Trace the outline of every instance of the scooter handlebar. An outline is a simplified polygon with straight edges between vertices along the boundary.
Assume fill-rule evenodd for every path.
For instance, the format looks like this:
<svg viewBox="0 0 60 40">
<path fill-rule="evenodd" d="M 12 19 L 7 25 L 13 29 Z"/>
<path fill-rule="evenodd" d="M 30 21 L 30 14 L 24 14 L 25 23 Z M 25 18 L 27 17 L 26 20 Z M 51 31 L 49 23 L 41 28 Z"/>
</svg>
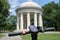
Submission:
<svg viewBox="0 0 60 40">
<path fill-rule="evenodd" d="M 25 32 L 27 33 L 24 34 L 20 31 L 16 32 L 9 32 L 8 34 L 9 38 L 11 36 L 23 35 L 31 33 L 28 31 Z"/>
<path fill-rule="evenodd" d="M 54 31 L 56 29 L 53 27 L 49 27 L 51 28 L 46 28 L 43 30 L 48 31 Z"/>
<path fill-rule="evenodd" d="M 48 28 L 43 29 L 45 31 L 42 31 L 42 29 L 41 27 L 30 26 L 29 29 L 29 31 L 25 31 L 25 34 L 34 33 L 42 32 L 47 31 L 49 31 L 53 30 L 53 32 L 55 28 L 54 27 Z M 8 36 L 14 36 L 23 34 L 24 35 L 22 31 L 18 31 L 20 32 L 12 32 L 8 33 Z"/>
<path fill-rule="evenodd" d="M 10 32 L 9 34 L 8 32 L 8 36 L 12 36 L 21 35 L 23 33 L 19 32 Z"/>
</svg>

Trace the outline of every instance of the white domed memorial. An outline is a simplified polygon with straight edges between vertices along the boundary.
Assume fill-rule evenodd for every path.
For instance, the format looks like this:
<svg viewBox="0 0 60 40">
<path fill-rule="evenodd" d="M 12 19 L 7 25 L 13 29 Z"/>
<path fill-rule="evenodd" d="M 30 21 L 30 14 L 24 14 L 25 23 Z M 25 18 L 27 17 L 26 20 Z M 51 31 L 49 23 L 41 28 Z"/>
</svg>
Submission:
<svg viewBox="0 0 60 40">
<path fill-rule="evenodd" d="M 41 6 L 40 6 L 36 3 L 31 0 L 30 0 L 26 2 L 25 2 L 20 5 L 19 6 L 16 10 L 17 18 L 17 30 L 21 30 L 24 29 L 29 30 L 29 26 L 32 25 L 37 26 L 35 27 L 39 26 L 42 27 L 42 31 L 43 30 L 43 26 L 42 13 L 43 11 Z"/>
</svg>

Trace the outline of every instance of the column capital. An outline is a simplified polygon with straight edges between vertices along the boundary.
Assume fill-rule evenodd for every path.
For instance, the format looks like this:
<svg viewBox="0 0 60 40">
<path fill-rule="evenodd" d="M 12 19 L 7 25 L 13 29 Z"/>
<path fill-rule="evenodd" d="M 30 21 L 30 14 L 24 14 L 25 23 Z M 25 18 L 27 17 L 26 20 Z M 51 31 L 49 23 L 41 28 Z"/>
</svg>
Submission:
<svg viewBox="0 0 60 40">
<path fill-rule="evenodd" d="M 29 13 L 31 12 L 27 12 L 27 14 Z"/>
<path fill-rule="evenodd" d="M 36 10 L 35 13 L 38 13 Z"/>
</svg>

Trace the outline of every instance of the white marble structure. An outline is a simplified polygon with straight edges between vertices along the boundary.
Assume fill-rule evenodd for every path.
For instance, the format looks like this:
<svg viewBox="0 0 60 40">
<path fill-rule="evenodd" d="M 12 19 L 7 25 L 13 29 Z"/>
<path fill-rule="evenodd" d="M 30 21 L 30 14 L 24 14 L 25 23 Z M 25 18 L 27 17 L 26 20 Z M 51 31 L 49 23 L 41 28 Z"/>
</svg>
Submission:
<svg viewBox="0 0 60 40">
<path fill-rule="evenodd" d="M 38 26 L 42 27 L 43 30 L 43 25 L 42 14 L 43 10 L 42 10 L 41 6 L 40 6 L 36 3 L 31 0 L 26 2 L 25 2 L 20 5 L 16 10 L 17 18 L 17 30 L 27 29 L 25 30 L 29 29 L 30 24 L 31 25 L 35 25 L 37 27 Z"/>
</svg>

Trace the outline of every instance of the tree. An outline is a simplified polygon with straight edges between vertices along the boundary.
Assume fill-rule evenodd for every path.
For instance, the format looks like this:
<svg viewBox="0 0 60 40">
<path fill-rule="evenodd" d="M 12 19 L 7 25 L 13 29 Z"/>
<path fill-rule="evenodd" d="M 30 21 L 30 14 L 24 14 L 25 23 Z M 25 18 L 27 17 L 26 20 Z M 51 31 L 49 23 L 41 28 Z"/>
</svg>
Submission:
<svg viewBox="0 0 60 40">
<path fill-rule="evenodd" d="M 15 30 L 16 28 L 16 16 L 15 15 L 11 15 L 7 18 L 6 25 L 7 23 L 6 29 L 9 30 Z"/>
<path fill-rule="evenodd" d="M 60 29 L 59 25 L 60 27 L 60 25 L 59 21 L 60 23 L 59 19 L 60 21 L 59 15 L 60 17 L 60 10 L 59 12 L 60 8 L 59 6 L 57 6 L 59 5 L 54 2 L 51 2 L 43 6 L 44 14 L 43 13 L 44 25 L 46 27 L 55 27 L 57 31 L 59 27 L 59 29 Z"/>
<path fill-rule="evenodd" d="M 9 15 L 9 10 L 10 6 L 7 0 L 0 0 L 0 29 L 5 29 L 6 23 L 6 19 Z"/>
</svg>

